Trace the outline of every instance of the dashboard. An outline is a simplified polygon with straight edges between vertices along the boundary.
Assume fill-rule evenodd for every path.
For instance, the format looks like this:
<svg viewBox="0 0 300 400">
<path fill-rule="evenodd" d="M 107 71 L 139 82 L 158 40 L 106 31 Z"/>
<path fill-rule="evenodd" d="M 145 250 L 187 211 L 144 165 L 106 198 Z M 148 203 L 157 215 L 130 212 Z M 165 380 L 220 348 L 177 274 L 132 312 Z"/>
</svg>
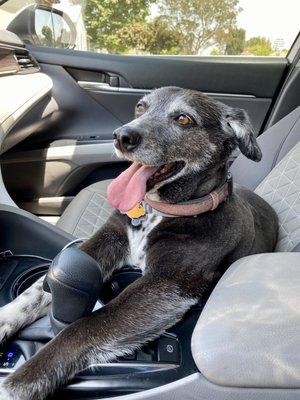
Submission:
<svg viewBox="0 0 300 400">
<path fill-rule="evenodd" d="M 7 145 L 4 149 L 1 145 L 4 139 L 19 120 L 36 104 L 52 90 L 52 79 L 40 71 L 38 64 L 17 36 L 7 31 L 0 31 L 0 154 L 7 150 Z M 9 141 L 9 148 L 17 144 L 22 139 L 16 136 Z"/>
</svg>

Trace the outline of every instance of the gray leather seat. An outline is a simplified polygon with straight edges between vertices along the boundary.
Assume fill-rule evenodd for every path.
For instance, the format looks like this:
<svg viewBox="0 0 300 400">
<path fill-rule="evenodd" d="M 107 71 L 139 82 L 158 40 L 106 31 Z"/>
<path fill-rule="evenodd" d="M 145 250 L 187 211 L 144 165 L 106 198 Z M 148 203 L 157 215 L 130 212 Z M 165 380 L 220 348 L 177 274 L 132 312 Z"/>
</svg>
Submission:
<svg viewBox="0 0 300 400">
<path fill-rule="evenodd" d="M 262 134 L 258 140 L 263 151 L 263 160 L 259 163 L 255 163 L 247 159 L 242 155 L 237 158 L 232 167 L 234 182 L 254 190 L 263 197 L 274 207 L 278 214 L 280 222 L 280 232 L 277 251 L 286 251 L 299 250 L 300 236 L 300 106 L 291 113 Z M 109 180 L 96 183 L 82 190 L 69 205 L 58 222 L 58 226 L 77 237 L 89 237 L 106 221 L 112 210 L 106 200 L 106 190 Z"/>
<path fill-rule="evenodd" d="M 300 251 L 300 106 L 291 113 L 261 135 L 258 140 L 263 152 L 263 160 L 259 163 L 254 163 L 247 159 L 243 156 L 239 156 L 232 166 L 232 172 L 234 177 L 234 181 L 253 190 L 266 200 L 275 210 L 279 218 L 279 234 L 276 251 Z"/>
</svg>

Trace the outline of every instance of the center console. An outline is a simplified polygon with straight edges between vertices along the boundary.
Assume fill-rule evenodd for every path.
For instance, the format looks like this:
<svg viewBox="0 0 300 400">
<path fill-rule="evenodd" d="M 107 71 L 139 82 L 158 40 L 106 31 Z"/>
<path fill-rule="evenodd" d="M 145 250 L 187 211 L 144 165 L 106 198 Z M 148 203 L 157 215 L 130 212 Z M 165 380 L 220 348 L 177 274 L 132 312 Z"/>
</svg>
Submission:
<svg viewBox="0 0 300 400">
<path fill-rule="evenodd" d="M 61 390 L 63 398 L 102 398 L 137 392 L 166 384 L 177 380 L 198 371 L 192 357 L 190 344 L 192 333 L 203 307 L 199 304 L 192 309 L 183 320 L 158 339 L 130 355 L 109 364 L 94 365 L 78 374 L 66 387 Z M 7 304 L 28 288 L 33 283 L 42 276 L 46 274 L 52 261 L 65 245 L 76 238 L 48 224 L 31 214 L 9 206 L 0 206 L 0 306 Z M 14 337 L 5 342 L 0 349 L 0 377 L 4 377 L 20 366 L 48 342 L 54 335 L 49 317 L 44 317 L 22 330 Z M 111 279 L 103 284 L 99 298 L 98 306 L 107 303 L 141 275 L 140 271 L 128 266 L 112 275 Z"/>
</svg>

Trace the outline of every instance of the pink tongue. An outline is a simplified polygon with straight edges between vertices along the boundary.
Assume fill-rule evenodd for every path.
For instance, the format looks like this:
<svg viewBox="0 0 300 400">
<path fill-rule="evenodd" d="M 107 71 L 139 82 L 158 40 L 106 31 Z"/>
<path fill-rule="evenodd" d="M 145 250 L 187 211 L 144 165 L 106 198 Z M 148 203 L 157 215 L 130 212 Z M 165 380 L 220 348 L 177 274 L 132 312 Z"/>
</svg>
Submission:
<svg viewBox="0 0 300 400">
<path fill-rule="evenodd" d="M 132 163 L 132 165 L 109 184 L 107 191 L 107 196 L 108 200 L 112 207 L 116 208 L 123 212 L 129 211 L 137 204 L 142 201 L 146 193 L 146 188 L 147 180 L 154 174 L 158 167 L 152 167 L 146 166 L 136 163 Z"/>
</svg>

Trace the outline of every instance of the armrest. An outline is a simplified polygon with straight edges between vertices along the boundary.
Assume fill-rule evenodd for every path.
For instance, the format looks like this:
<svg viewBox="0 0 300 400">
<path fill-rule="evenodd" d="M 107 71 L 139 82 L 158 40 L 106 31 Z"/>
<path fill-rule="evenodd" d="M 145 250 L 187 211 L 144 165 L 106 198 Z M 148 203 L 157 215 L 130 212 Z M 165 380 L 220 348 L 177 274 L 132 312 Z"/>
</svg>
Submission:
<svg viewBox="0 0 300 400">
<path fill-rule="evenodd" d="M 300 388 L 300 253 L 272 253 L 249 256 L 237 261 L 228 269 L 215 288 L 207 302 L 195 328 L 192 339 L 192 351 L 195 362 L 206 379 L 218 385 L 240 387 L 275 387 Z"/>
</svg>

